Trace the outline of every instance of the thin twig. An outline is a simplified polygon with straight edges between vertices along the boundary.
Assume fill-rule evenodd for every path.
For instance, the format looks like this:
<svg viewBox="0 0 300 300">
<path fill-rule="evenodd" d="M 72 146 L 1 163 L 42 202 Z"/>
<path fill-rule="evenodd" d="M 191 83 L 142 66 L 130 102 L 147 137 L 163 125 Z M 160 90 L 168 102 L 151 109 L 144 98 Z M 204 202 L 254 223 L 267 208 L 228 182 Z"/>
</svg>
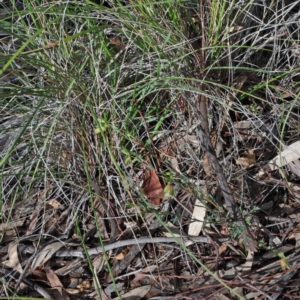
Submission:
<svg viewBox="0 0 300 300">
<path fill-rule="evenodd" d="M 210 243 L 210 238 L 206 237 L 188 237 L 184 238 L 164 237 L 141 237 L 141 238 L 126 240 L 118 241 L 111 244 L 105 245 L 104 244 L 104 248 L 100 247 L 98 247 L 92 248 L 87 251 L 90 256 L 95 255 L 105 252 L 103 251 L 107 251 L 126 246 L 139 244 L 154 243 L 173 243 L 177 241 L 178 240 L 184 243 L 185 241 L 190 240 L 197 242 L 206 243 Z M 77 250 L 61 250 L 56 252 L 56 256 L 61 257 L 73 256 L 74 257 L 80 257 L 84 258 L 85 256 L 83 251 Z"/>
</svg>

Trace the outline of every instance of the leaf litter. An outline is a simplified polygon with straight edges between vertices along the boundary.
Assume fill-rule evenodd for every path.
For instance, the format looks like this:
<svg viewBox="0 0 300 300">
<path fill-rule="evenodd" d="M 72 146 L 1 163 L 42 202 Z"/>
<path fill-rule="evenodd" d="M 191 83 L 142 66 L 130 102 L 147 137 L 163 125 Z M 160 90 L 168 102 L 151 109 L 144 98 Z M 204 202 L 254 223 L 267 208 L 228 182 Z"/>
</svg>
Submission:
<svg viewBox="0 0 300 300">
<path fill-rule="evenodd" d="M 105 19 L 94 7 L 90 14 L 106 23 L 112 17 L 110 35 L 102 39 L 112 54 L 104 65 L 98 66 L 98 87 L 93 91 L 94 84 L 86 84 L 92 92 L 84 93 L 79 79 L 62 111 L 56 111 L 58 101 L 49 100 L 45 108 L 26 125 L 25 106 L 14 116 L 7 103 L 15 103 L 17 110 L 22 100 L 10 96 L 0 112 L 0 142 L 2 202 L 1 245 L 1 295 L 10 298 L 14 295 L 60 299 L 291 299 L 299 297 L 299 189 L 299 123 L 297 59 L 299 4 L 291 3 L 260 15 L 255 2 L 250 15 L 240 11 L 244 19 L 236 18 L 216 40 L 223 47 L 211 48 L 210 34 L 200 25 L 210 7 L 202 4 L 197 11 L 195 24 L 186 23 L 189 41 L 166 48 L 179 65 L 169 70 L 163 59 L 158 64 L 164 77 L 173 78 L 175 71 L 181 72 L 178 77 L 190 78 L 182 87 L 175 81 L 158 92 L 138 90 L 134 81 L 157 80 L 154 52 L 143 44 L 148 36 L 137 36 L 146 29 L 128 32 L 126 21 L 119 23 L 113 9 L 107 9 Z M 180 46 L 185 44 L 193 49 L 189 64 L 178 62 Z M 55 133 L 46 137 L 46 143 L 42 144 L 51 108 L 55 113 Z M 209 118 L 206 131 L 201 130 L 199 99 L 204 102 Z M 99 116 L 83 105 L 93 92 L 98 97 L 92 107 L 97 107 Z M 76 32 L 74 48 L 84 50 L 90 45 Z M 140 16 L 143 7 L 129 5 L 131 17 Z M 171 37 L 161 40 L 159 31 L 150 41 L 167 44 Z M 136 104 L 139 118 L 128 119 L 133 110 L 132 102 Z M 16 77 L 11 80 L 21 86 L 31 74 L 20 79 Z M 110 69 L 115 62 L 121 66 L 113 76 Z M 273 78 L 264 75 L 273 68 L 278 76 Z M 227 59 L 238 66 L 226 71 Z M 52 65 L 51 72 L 70 68 Z M 171 108 L 171 112 L 165 119 L 161 119 L 162 112 Z M 89 78 L 91 69 L 86 68 L 83 78 Z M 52 56 L 51 62 L 63 63 L 61 59 Z M 200 70 L 187 71 L 191 63 Z M 207 28 L 217 30 L 219 24 L 211 24 Z M 281 42 L 275 47 L 271 43 L 279 37 Z M 117 87 L 111 87 L 112 77 L 117 81 Z M 154 111 L 159 99 L 162 109 Z M 7 42 L 1 43 L 2 50 L 6 52 Z M 93 47 L 87 52 L 98 57 Z M 195 78 L 195 84 L 187 87 L 191 78 Z M 126 99 L 128 92 L 138 99 Z M 46 52 L 55 56 L 55 48 Z M 231 44 L 230 52 L 223 46 Z M 17 139 L 23 125 L 24 133 Z M 139 93 L 143 96 L 144 103 L 140 102 Z M 18 68 L 10 71 L 16 76 Z M 118 150 L 130 149 L 125 154 Z M 248 66 L 257 66 L 250 72 Z M 143 13 L 151 14 L 151 8 Z M 37 173 L 44 167 L 45 173 Z M 225 200 L 230 193 L 230 202 Z M 36 45 L 29 50 L 40 48 Z"/>
</svg>

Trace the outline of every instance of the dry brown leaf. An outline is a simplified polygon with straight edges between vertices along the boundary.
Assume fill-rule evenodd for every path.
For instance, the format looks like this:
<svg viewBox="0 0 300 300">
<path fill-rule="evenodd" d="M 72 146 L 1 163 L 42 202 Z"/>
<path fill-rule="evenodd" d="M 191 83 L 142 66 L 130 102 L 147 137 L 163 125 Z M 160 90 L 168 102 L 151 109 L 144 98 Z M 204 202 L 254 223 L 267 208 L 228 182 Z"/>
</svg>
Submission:
<svg viewBox="0 0 300 300">
<path fill-rule="evenodd" d="M 263 170 L 259 171 L 257 175 L 257 176 L 261 176 L 265 174 L 266 172 L 270 172 L 279 169 L 284 166 L 290 163 L 299 159 L 300 157 L 300 141 L 298 141 L 288 146 L 278 155 L 274 158 L 267 164 L 263 167 Z"/>
<path fill-rule="evenodd" d="M 95 274 L 98 274 L 103 268 L 105 264 L 105 259 L 102 253 L 101 255 L 99 255 L 94 259 L 92 263 L 93 265 Z M 108 257 L 112 256 L 111 255 L 111 253 L 109 253 Z M 109 252 L 111 252 L 110 250 Z"/>
<path fill-rule="evenodd" d="M 116 48 L 116 49 L 120 51 L 124 49 L 125 49 L 126 46 L 125 45 L 119 37 L 114 37 L 110 38 L 110 44 L 113 44 Z"/>
<path fill-rule="evenodd" d="M 158 177 L 155 171 L 156 170 L 146 170 L 144 176 L 142 189 L 144 193 L 153 204 L 158 205 L 160 204 L 162 197 L 163 199 L 164 192 Z"/>
<path fill-rule="evenodd" d="M 151 287 L 151 285 L 146 285 L 134 289 L 130 291 L 129 292 L 122 295 L 122 299 L 125 300 L 138 300 L 142 298 L 150 291 Z M 113 300 L 117 300 L 120 298 L 116 297 L 118 298 L 114 298 Z"/>
<path fill-rule="evenodd" d="M 206 207 L 202 204 L 200 200 L 196 199 L 196 200 L 193 211 L 191 222 L 189 225 L 188 231 L 188 235 L 194 236 L 198 236 L 200 233 L 202 229 L 204 222 L 204 221 L 206 214 Z"/>
<path fill-rule="evenodd" d="M 128 247 L 124 249 L 116 256 L 115 257 L 116 260 L 123 260 L 126 254 L 129 252 L 130 248 Z"/>
<path fill-rule="evenodd" d="M 35 230 L 38 219 L 40 209 L 39 204 L 38 204 L 32 212 L 30 218 L 30 223 L 27 229 L 27 230 L 26 234 L 28 235 L 33 234 L 31 233 Z"/>
<path fill-rule="evenodd" d="M 18 244 L 14 242 L 11 242 L 8 247 L 8 253 L 10 264 L 13 269 L 13 270 L 18 271 L 21 275 L 23 271 L 23 270 L 19 261 L 18 254 Z"/>
<path fill-rule="evenodd" d="M 12 268 L 11 262 L 8 260 L 3 260 L 2 262 L 1 260 L 1 265 L 6 268 Z"/>
<path fill-rule="evenodd" d="M 45 269 L 46 275 L 51 287 L 53 288 L 57 288 L 58 287 L 63 288 L 63 286 L 57 275 L 55 273 L 50 267 L 46 267 Z"/>
<path fill-rule="evenodd" d="M 45 269 L 46 275 L 51 287 L 55 289 L 59 292 L 60 295 L 62 295 L 63 291 L 63 286 L 58 277 L 55 273 L 50 267 L 46 267 Z"/>
<path fill-rule="evenodd" d="M 241 157 L 237 159 L 236 160 L 236 164 L 241 165 L 245 167 L 247 167 L 251 165 L 256 163 L 256 161 L 255 154 L 253 150 L 252 150 L 245 151 L 244 156 L 245 157 Z"/>
<path fill-rule="evenodd" d="M 219 250 L 219 255 L 220 255 L 225 251 L 227 250 L 227 244 L 226 243 L 222 243 L 221 247 L 220 245 L 218 252 Z"/>
<path fill-rule="evenodd" d="M 213 176 L 212 174 L 210 165 L 207 153 L 205 153 L 204 156 L 203 161 L 203 165 L 202 163 L 204 171 L 207 176 L 211 177 Z"/>
<path fill-rule="evenodd" d="M 172 158 L 169 159 L 169 160 L 172 167 L 180 174 L 182 174 L 180 170 L 178 161 L 176 157 Z"/>
<path fill-rule="evenodd" d="M 51 258 L 53 254 L 59 250 L 63 245 L 61 242 L 55 242 L 51 244 L 50 244 L 45 247 L 37 254 L 32 263 L 31 269 L 34 270 L 42 264 L 44 264 Z"/>
</svg>

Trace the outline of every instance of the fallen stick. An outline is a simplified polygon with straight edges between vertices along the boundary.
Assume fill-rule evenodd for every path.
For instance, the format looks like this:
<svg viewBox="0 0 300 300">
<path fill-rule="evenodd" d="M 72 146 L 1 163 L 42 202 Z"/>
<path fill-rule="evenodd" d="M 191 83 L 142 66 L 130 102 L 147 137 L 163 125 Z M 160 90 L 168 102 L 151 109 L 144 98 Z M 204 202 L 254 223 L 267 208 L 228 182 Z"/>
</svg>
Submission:
<svg viewBox="0 0 300 300">
<path fill-rule="evenodd" d="M 87 250 L 88 255 L 93 256 L 107 251 L 126 246 L 133 245 L 151 243 L 176 243 L 178 240 L 183 243 L 189 240 L 200 243 L 209 243 L 211 238 L 205 237 L 192 237 L 188 236 L 183 238 L 179 237 L 178 238 L 170 237 L 140 237 L 135 239 L 125 240 L 118 241 L 110 244 L 104 245 L 104 247 L 99 246 L 94 248 L 88 249 Z M 56 257 L 66 257 L 70 256 L 75 257 L 80 257 L 85 258 L 85 252 L 81 250 L 60 250 L 56 252 Z"/>
</svg>

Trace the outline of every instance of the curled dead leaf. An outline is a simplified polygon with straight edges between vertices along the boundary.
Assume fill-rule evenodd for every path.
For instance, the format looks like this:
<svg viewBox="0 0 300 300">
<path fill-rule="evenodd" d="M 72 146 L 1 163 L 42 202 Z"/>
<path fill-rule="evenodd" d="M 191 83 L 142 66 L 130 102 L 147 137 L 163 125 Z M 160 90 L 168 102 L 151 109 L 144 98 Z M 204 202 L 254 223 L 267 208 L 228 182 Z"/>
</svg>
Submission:
<svg viewBox="0 0 300 300">
<path fill-rule="evenodd" d="M 155 170 L 147 170 L 144 175 L 144 177 L 142 189 L 145 195 L 148 197 L 149 201 L 156 205 L 160 205 L 161 200 L 164 196 L 164 191 L 157 175 Z"/>
</svg>

